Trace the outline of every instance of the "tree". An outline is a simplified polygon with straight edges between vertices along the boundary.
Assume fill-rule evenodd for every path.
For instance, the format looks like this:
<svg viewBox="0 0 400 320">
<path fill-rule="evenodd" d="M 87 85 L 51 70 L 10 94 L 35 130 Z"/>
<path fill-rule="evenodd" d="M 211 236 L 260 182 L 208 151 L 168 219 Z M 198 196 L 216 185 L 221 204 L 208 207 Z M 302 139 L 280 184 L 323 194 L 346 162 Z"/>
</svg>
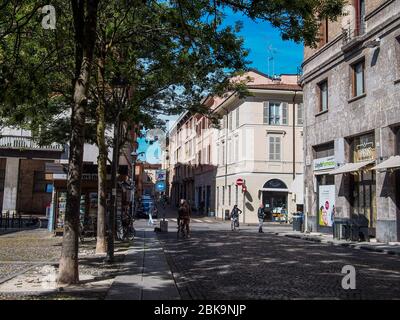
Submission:
<svg viewBox="0 0 400 320">
<path fill-rule="evenodd" d="M 299 1 L 281 0 L 207 0 L 137 1 L 115 1 L 127 9 L 126 19 L 118 27 L 118 39 L 105 66 L 103 79 L 99 88 L 105 88 L 118 73 L 129 81 L 130 97 L 120 116 L 127 122 L 141 118 L 150 120 L 159 113 L 176 113 L 186 108 L 193 112 L 207 112 L 200 102 L 206 94 L 221 94 L 228 89 L 244 89 L 241 83 L 232 84 L 229 80 L 230 76 L 240 69 L 245 69 L 246 51 L 242 48 L 243 42 L 235 36 L 240 27 L 222 27 L 226 8 L 242 12 L 252 18 L 269 21 L 280 30 L 284 39 L 303 40 L 306 45 L 314 45 L 318 36 L 319 20 L 324 17 L 335 19 L 341 12 L 344 0 L 303 0 Z M 65 131 L 58 130 L 70 140 L 70 158 L 67 184 L 68 188 L 66 220 L 59 276 L 59 283 L 78 283 L 78 230 L 80 189 L 86 114 L 89 110 L 88 100 L 95 98 L 89 92 L 89 87 L 93 80 L 91 73 L 94 62 L 101 58 L 95 50 L 97 20 L 101 13 L 109 14 L 110 22 L 124 16 L 124 11 L 102 11 L 106 2 L 99 0 L 72 0 L 68 3 L 58 0 L 54 0 L 53 4 L 58 10 L 57 29 L 49 33 L 40 28 L 40 15 L 37 19 L 30 18 L 14 27 L 14 22 L 21 18 L 13 9 L 26 14 L 34 12 L 33 1 L 4 0 L 7 14 L 0 16 L 0 93 L 1 115 L 5 124 L 13 124 L 32 129 L 35 135 L 42 137 L 57 126 Z M 71 120 L 67 121 L 58 114 L 67 112 L 71 108 Z M 115 111 L 115 104 L 104 105 L 106 119 L 108 111 Z M 98 124 L 102 123 L 102 105 L 98 106 Z M 103 142 L 101 125 L 98 129 L 99 144 Z M 66 139 L 60 133 L 56 139 Z M 101 97 L 105 91 L 101 89 L 98 93 Z M 49 34 L 54 40 L 49 42 Z"/>
<path fill-rule="evenodd" d="M 78 264 L 79 209 L 80 203 L 84 140 L 85 118 L 86 108 L 88 100 L 88 94 L 89 84 L 93 60 L 93 56 L 95 43 L 98 11 L 98 0 L 71 0 L 72 12 L 75 31 L 75 80 L 74 84 L 73 101 L 71 116 L 71 133 L 67 188 L 67 201 L 64 226 L 63 243 L 59 267 L 58 282 L 64 284 L 76 283 L 79 281 Z"/>
</svg>

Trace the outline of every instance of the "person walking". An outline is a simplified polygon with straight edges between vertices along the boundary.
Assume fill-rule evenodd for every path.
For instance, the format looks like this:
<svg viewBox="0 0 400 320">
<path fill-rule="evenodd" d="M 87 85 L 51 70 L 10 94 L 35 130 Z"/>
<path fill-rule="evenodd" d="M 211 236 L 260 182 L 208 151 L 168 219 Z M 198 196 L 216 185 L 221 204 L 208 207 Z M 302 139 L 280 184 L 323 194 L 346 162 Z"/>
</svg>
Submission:
<svg viewBox="0 0 400 320">
<path fill-rule="evenodd" d="M 153 211 L 155 208 L 154 209 L 154 204 L 150 204 L 149 210 L 148 212 L 148 216 L 149 218 L 147 226 L 148 225 L 154 225 L 154 222 L 152 218 Z"/>
<path fill-rule="evenodd" d="M 258 213 L 259 227 L 259 231 L 257 232 L 262 233 L 263 233 L 263 230 L 262 229 L 265 215 L 264 208 L 263 204 L 261 203 L 258 209 L 257 215 Z"/>
</svg>

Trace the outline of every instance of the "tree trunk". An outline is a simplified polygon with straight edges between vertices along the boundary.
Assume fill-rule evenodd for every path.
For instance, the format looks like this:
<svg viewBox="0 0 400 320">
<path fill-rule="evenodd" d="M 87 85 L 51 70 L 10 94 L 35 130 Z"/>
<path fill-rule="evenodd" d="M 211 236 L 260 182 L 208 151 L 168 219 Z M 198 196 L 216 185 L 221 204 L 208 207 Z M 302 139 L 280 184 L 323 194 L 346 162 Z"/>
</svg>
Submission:
<svg viewBox="0 0 400 320">
<path fill-rule="evenodd" d="M 67 198 L 62 249 L 59 266 L 58 283 L 63 284 L 75 284 L 79 282 L 78 261 L 78 247 L 79 225 L 81 182 L 82 173 L 84 142 L 85 116 L 87 101 L 87 96 L 91 70 L 96 33 L 98 0 L 71 0 L 74 20 L 76 48 L 76 73 L 80 72 L 74 84 L 74 89 L 72 110 L 71 117 L 71 135 L 69 161 L 67 188 Z M 86 6 L 86 17 L 85 14 L 85 4 Z"/>
<path fill-rule="evenodd" d="M 106 197 L 107 187 L 106 189 L 107 179 L 106 164 L 108 152 L 105 140 L 105 108 L 104 85 L 105 53 L 102 53 L 98 63 L 99 91 L 97 111 L 96 109 L 97 117 L 97 144 L 99 149 L 98 164 L 98 205 L 97 228 L 97 235 L 96 252 L 97 254 L 106 253 L 107 248 L 106 237 Z"/>
</svg>

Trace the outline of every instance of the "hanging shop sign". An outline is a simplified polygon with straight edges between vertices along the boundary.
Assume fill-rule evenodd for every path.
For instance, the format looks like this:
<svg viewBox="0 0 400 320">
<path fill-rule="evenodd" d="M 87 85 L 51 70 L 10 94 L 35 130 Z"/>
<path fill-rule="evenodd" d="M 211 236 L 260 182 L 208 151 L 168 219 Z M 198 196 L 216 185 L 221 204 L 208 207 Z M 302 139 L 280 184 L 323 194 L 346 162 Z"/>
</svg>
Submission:
<svg viewBox="0 0 400 320">
<path fill-rule="evenodd" d="M 334 217 L 335 207 L 335 185 L 320 185 L 319 188 L 319 225 L 322 226 L 332 227 Z"/>
<path fill-rule="evenodd" d="M 354 162 L 360 162 L 372 160 L 375 160 L 375 138 L 373 133 L 361 136 L 354 138 L 353 145 L 353 154 Z"/>
<path fill-rule="evenodd" d="M 330 157 L 319 158 L 314 160 L 313 165 L 314 171 L 326 170 L 327 169 L 332 169 L 336 168 L 336 160 L 334 156 L 328 156 Z"/>
</svg>

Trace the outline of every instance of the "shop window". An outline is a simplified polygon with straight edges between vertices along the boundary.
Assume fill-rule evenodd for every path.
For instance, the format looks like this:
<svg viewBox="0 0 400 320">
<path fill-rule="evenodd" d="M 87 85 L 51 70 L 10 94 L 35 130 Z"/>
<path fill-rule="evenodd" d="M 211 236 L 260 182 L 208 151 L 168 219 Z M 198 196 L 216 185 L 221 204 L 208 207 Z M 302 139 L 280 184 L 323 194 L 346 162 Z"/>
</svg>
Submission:
<svg viewBox="0 0 400 320">
<path fill-rule="evenodd" d="M 352 91 L 353 97 L 357 97 L 360 96 L 365 93 L 365 61 L 363 60 L 361 61 L 356 63 L 352 65 Z"/>
<path fill-rule="evenodd" d="M 43 171 L 34 171 L 34 179 L 33 192 L 46 192 L 47 190 L 47 182 L 45 178 L 45 172 Z"/>
<path fill-rule="evenodd" d="M 372 160 L 375 160 L 375 138 L 374 133 L 371 133 L 356 137 L 351 141 L 352 157 L 354 159 L 350 159 L 354 162 L 360 162 Z"/>
<path fill-rule="evenodd" d="M 328 110 L 328 82 L 326 79 L 318 84 L 319 96 L 319 112 L 323 112 Z"/>
</svg>

